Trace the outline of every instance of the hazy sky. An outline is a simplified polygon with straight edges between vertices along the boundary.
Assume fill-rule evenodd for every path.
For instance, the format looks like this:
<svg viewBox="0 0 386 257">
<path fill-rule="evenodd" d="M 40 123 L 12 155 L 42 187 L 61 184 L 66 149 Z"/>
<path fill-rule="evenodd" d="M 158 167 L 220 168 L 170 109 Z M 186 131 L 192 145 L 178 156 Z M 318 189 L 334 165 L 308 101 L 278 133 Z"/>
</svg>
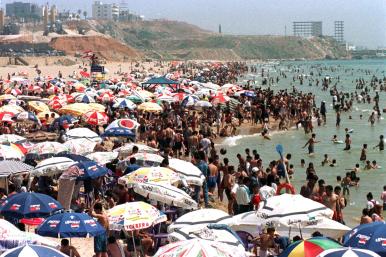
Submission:
<svg viewBox="0 0 386 257">
<path fill-rule="evenodd" d="M 292 34 L 292 21 L 323 21 L 323 34 L 332 35 L 334 27 L 333 22 L 342 19 L 345 23 L 345 37 L 347 41 L 359 45 L 371 47 L 386 46 L 386 0 L 126 0 L 129 8 L 132 12 L 143 15 L 146 19 L 165 18 L 189 22 L 208 30 L 217 31 L 220 23 L 224 33 L 235 34 L 270 34 L 283 35 L 287 25 L 287 34 Z M 91 0 L 51 0 L 50 3 L 56 3 L 60 8 L 87 9 L 91 15 Z M 26 1 L 44 3 L 48 0 L 23 0 Z M 123 0 L 107 0 L 103 2 L 114 2 L 119 3 Z M 9 2 L 13 0 L 5 0 Z"/>
</svg>

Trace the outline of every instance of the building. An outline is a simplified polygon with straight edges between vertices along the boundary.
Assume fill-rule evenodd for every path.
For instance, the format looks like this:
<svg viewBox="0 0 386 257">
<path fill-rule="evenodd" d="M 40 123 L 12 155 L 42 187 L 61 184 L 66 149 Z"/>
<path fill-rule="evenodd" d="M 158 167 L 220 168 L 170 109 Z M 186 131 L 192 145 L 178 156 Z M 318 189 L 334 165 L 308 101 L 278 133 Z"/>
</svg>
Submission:
<svg viewBox="0 0 386 257">
<path fill-rule="evenodd" d="M 335 21 L 334 24 L 334 36 L 335 40 L 339 42 L 339 43 L 343 43 L 345 42 L 344 37 L 344 21 Z"/>
<path fill-rule="evenodd" d="M 2 34 L 4 29 L 5 23 L 5 19 L 4 10 L 2 9 L 0 9 L 0 34 Z"/>
<path fill-rule="evenodd" d="M 323 35 L 322 30 L 322 22 L 320 21 L 307 21 L 305 22 L 293 22 L 293 32 L 294 36 L 307 37 L 316 37 L 321 36 Z"/>
<path fill-rule="evenodd" d="M 36 4 L 30 3 L 16 2 L 12 2 L 14 3 L 7 3 L 6 6 L 6 16 L 13 18 L 13 19 L 17 19 L 24 22 L 40 20 L 42 18 L 43 14 L 43 8 Z"/>
<path fill-rule="evenodd" d="M 115 4 L 105 4 L 99 1 L 95 1 L 92 6 L 92 17 L 93 19 L 110 20 L 116 20 L 119 18 L 120 14 L 119 6 Z"/>
</svg>

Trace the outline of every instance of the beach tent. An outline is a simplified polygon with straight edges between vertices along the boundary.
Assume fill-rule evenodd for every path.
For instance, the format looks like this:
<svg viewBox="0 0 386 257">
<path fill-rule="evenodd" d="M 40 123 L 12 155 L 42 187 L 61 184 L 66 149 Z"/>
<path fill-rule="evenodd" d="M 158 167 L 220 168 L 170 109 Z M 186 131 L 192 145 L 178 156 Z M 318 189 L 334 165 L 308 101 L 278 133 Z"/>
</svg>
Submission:
<svg viewBox="0 0 386 257">
<path fill-rule="evenodd" d="M 171 80 L 163 76 L 161 77 L 157 77 L 151 78 L 148 80 L 142 83 L 142 88 L 148 89 L 153 87 L 152 86 L 152 85 L 156 86 L 157 85 L 166 85 L 170 86 L 174 88 L 173 84 L 174 85 L 177 86 L 179 83 L 173 80 Z"/>
</svg>

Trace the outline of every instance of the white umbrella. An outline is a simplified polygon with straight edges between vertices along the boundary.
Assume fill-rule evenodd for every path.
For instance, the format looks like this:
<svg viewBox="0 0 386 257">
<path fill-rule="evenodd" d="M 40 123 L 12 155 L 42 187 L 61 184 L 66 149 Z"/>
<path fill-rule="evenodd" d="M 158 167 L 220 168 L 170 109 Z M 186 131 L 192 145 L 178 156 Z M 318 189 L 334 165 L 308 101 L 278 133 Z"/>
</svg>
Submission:
<svg viewBox="0 0 386 257">
<path fill-rule="evenodd" d="M 127 154 L 132 152 L 134 146 L 136 146 L 138 148 L 138 152 L 141 153 L 145 153 L 143 152 L 149 153 L 156 154 L 160 151 L 158 149 L 150 147 L 146 145 L 134 143 L 128 143 L 126 144 L 113 150 L 115 152 L 119 152 L 119 154 Z"/>
<path fill-rule="evenodd" d="M 72 139 L 65 142 L 64 145 L 68 148 L 71 153 L 80 155 L 84 155 L 90 153 L 92 153 L 97 143 L 87 138 L 79 138 L 75 139 Z"/>
<path fill-rule="evenodd" d="M 134 110 L 136 108 L 136 104 L 131 101 L 131 100 L 124 98 L 117 98 L 115 101 L 115 102 L 113 106 L 115 108 L 123 108 L 121 109 L 127 108 L 131 110 Z"/>
<path fill-rule="evenodd" d="M 175 243 L 168 244 L 160 248 L 154 256 L 155 257 L 195 257 L 199 256 L 216 257 L 247 257 L 245 250 L 241 250 L 240 248 L 231 246 L 227 244 L 218 242 L 200 239 L 196 238 L 198 239 L 193 239 L 175 242 Z"/>
<path fill-rule="evenodd" d="M 68 158 L 64 157 L 55 157 L 44 160 L 37 165 L 33 171 L 30 172 L 31 176 L 53 175 L 60 173 L 67 169 L 71 166 L 75 164 L 76 164 L 76 162 Z"/>
<path fill-rule="evenodd" d="M 195 108 L 208 108 L 212 107 L 212 104 L 210 102 L 206 101 L 197 101 L 194 105 Z"/>
<path fill-rule="evenodd" d="M 23 137 L 18 135 L 12 134 L 2 134 L 4 135 L 0 135 L 0 142 L 1 144 L 6 143 L 14 143 L 19 142 L 26 141 L 26 138 Z"/>
<path fill-rule="evenodd" d="M 95 142 L 102 142 L 102 139 L 94 132 L 87 128 L 75 128 L 68 131 L 67 131 L 65 135 L 67 136 L 68 140 L 74 139 L 83 138 L 89 139 Z"/>
<path fill-rule="evenodd" d="M 191 211 L 178 218 L 178 219 L 168 226 L 168 233 L 171 233 L 176 230 L 183 228 L 187 226 L 199 226 L 216 223 L 217 224 L 233 225 L 235 222 L 234 218 L 227 213 L 221 210 L 217 209 L 201 209 L 199 210 Z"/>
<path fill-rule="evenodd" d="M 149 183 L 139 183 L 134 186 L 134 192 L 139 194 L 150 199 L 158 201 L 169 205 L 174 206 L 180 207 L 186 209 L 197 209 L 197 204 L 187 193 L 180 189 L 171 185 L 163 184 L 152 183 L 148 182 Z"/>
<path fill-rule="evenodd" d="M 171 243 L 186 240 L 197 238 L 212 241 L 224 243 L 231 246 L 238 247 L 241 251 L 245 250 L 243 243 L 241 243 L 234 231 L 232 231 L 229 227 L 225 225 L 213 224 L 208 224 L 206 225 L 201 225 L 200 227 L 194 226 L 187 226 L 173 232 L 168 235 L 168 239 L 169 239 Z"/>
<path fill-rule="evenodd" d="M 284 194 L 280 195 L 271 197 L 260 203 L 257 215 L 263 219 L 266 224 L 278 224 L 289 225 L 294 223 L 298 223 L 302 221 L 307 221 L 322 216 L 332 218 L 333 214 L 333 211 L 322 204 L 314 201 L 310 199 L 304 197 L 300 195 Z"/>
<path fill-rule="evenodd" d="M 276 228 L 279 234 L 283 235 L 288 234 L 291 230 L 291 234 L 297 234 L 300 226 L 303 237 L 311 237 L 312 233 L 317 231 L 321 233 L 325 236 L 333 238 L 338 238 L 342 236 L 350 230 L 350 228 L 338 222 L 332 220 L 325 217 L 320 217 L 312 221 L 304 222 L 301 224 L 296 223 L 291 225 L 291 229 L 287 226 L 281 225 Z M 265 223 L 263 219 L 257 216 L 255 211 L 252 211 L 245 213 L 234 216 L 234 224 L 230 225 L 235 231 L 244 231 L 249 233 L 254 236 L 258 236 L 261 231 L 263 226 Z"/>
<path fill-rule="evenodd" d="M 201 186 L 205 180 L 205 177 L 200 170 L 200 169 L 190 162 L 185 161 L 180 159 L 170 158 L 169 161 L 169 166 L 177 172 L 185 176 L 187 183 L 190 184 L 197 185 Z"/>
<path fill-rule="evenodd" d="M 164 158 L 161 156 L 156 154 L 146 153 L 136 153 L 136 154 L 129 156 L 124 160 L 119 163 L 118 166 L 122 168 L 122 167 L 125 168 L 129 165 L 129 162 L 130 158 L 134 157 L 136 159 L 136 163 L 140 166 L 147 167 L 155 166 L 159 166 L 162 161 Z"/>
<path fill-rule="evenodd" d="M 88 154 L 86 157 L 98 163 L 103 165 L 112 161 L 118 157 L 118 152 L 93 152 L 95 153 Z"/>
<path fill-rule="evenodd" d="M 16 146 L 12 145 L 11 146 L 7 145 L 0 145 L 0 160 L 23 160 L 25 156 L 24 155 Z"/>
</svg>

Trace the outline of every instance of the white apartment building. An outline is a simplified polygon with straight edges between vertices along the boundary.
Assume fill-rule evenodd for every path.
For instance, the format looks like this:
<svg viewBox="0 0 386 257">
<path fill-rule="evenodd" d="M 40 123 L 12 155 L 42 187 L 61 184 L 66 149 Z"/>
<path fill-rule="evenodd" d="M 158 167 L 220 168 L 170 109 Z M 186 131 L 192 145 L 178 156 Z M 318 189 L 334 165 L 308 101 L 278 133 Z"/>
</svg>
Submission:
<svg viewBox="0 0 386 257">
<path fill-rule="evenodd" d="M 119 6 L 115 4 L 105 4 L 100 1 L 95 1 L 92 6 L 92 15 L 93 19 L 111 20 L 115 20 L 119 18 Z"/>
</svg>

